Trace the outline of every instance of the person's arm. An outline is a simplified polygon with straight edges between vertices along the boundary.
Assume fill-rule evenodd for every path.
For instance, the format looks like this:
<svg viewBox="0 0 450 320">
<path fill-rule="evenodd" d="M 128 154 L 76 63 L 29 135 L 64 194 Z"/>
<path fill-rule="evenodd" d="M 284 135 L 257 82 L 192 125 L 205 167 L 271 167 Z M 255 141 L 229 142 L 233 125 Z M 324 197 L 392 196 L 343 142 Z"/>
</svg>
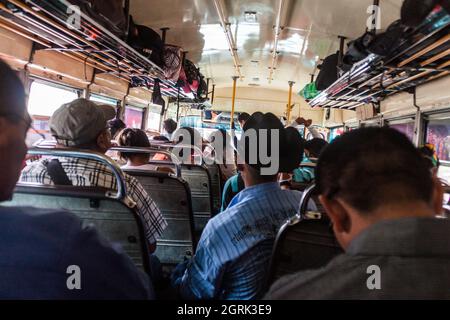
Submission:
<svg viewBox="0 0 450 320">
<path fill-rule="evenodd" d="M 301 117 L 299 117 L 288 126 L 290 127 L 294 127 L 298 126 L 303 125 L 307 128 L 313 137 L 314 138 L 322 138 L 322 137 L 318 131 L 317 129 L 312 126 L 312 120 L 307 120 Z"/>
<path fill-rule="evenodd" d="M 214 250 L 211 246 L 212 241 L 209 237 L 208 232 L 206 232 L 206 236 L 203 236 L 198 245 L 197 251 L 192 259 L 179 267 L 178 274 L 173 277 L 173 284 L 179 293 L 182 299 L 189 300 L 198 300 L 219 299 L 221 290 L 224 266 L 219 264 L 218 265 L 219 257 L 215 257 Z M 187 269 L 183 272 L 183 268 Z"/>
</svg>

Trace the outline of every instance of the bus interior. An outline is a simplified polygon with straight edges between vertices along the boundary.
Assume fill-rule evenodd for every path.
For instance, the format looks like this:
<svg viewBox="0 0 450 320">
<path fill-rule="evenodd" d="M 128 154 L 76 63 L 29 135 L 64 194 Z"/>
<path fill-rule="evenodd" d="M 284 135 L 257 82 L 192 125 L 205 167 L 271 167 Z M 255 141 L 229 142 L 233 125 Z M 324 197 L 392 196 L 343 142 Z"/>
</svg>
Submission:
<svg viewBox="0 0 450 320">
<path fill-rule="evenodd" d="M 153 200 L 168 226 L 157 241 L 155 254 L 167 279 L 180 263 L 194 258 L 197 250 L 205 245 L 203 231 L 220 220 L 228 176 L 223 165 L 203 160 L 204 148 L 211 145 L 211 135 L 218 130 L 238 141 L 244 132 L 239 116 L 272 113 L 284 127 L 293 123 L 305 143 L 318 138 L 332 144 L 340 138 L 361 128 L 392 128 L 403 134 L 417 148 L 430 145 L 439 161 L 437 175 L 445 192 L 439 219 L 447 220 L 450 208 L 450 14 L 448 1 L 438 1 L 417 24 L 404 26 L 403 16 L 406 4 L 415 1 L 395 0 L 143 0 L 104 1 L 40 0 L 2 0 L 0 4 L 0 58 L 13 69 L 24 85 L 27 109 L 32 119 L 32 126 L 26 137 L 28 150 L 27 164 L 53 157 L 75 158 L 98 162 L 105 166 L 117 182 L 114 190 L 90 186 L 55 186 L 18 182 L 12 200 L 1 204 L 10 207 L 33 207 L 74 212 L 84 223 L 93 224 L 108 241 L 120 244 L 139 270 L 151 274 L 145 224 L 136 213 L 136 200 L 129 196 L 128 176 L 133 177 Z M 305 270 L 321 268 L 342 251 L 327 222 L 315 223 L 327 214 L 320 203 L 316 182 L 312 179 L 293 183 L 288 186 L 303 193 L 299 209 L 276 233 L 269 245 L 265 293 L 273 282 L 285 275 Z M 74 148 L 61 149 L 51 133 L 51 118 L 60 107 L 78 99 L 112 107 L 127 129 L 141 129 L 148 136 L 149 146 L 120 145 L 120 141 L 113 138 L 113 147 L 104 154 Z M 175 157 L 174 131 L 168 139 L 166 124 L 169 120 L 177 123 L 179 128 L 193 128 L 199 132 L 203 143 L 199 147 L 187 145 L 197 157 L 195 163 L 184 163 Z M 147 164 L 156 170 L 122 167 L 128 163 L 120 156 L 127 153 L 149 156 Z M 161 50 L 137 42 L 135 29 L 150 32 Z M 366 36 L 377 42 L 369 49 L 361 47 Z M 303 249 L 307 257 L 300 261 L 285 258 L 300 255 Z M 298 164 L 297 168 L 308 168 L 312 165 L 306 161 Z M 315 201 L 315 210 L 308 206 L 309 201 Z M 311 122 L 295 123 L 298 118 Z M 330 66 L 330 57 L 338 62 Z"/>
</svg>

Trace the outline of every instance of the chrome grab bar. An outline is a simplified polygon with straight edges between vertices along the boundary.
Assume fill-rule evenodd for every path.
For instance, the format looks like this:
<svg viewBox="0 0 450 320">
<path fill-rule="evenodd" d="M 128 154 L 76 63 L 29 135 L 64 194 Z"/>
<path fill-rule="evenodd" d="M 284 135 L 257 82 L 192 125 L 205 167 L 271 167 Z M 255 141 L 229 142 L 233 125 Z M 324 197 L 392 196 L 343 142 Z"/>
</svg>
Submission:
<svg viewBox="0 0 450 320">
<path fill-rule="evenodd" d="M 174 154 L 167 150 L 165 150 L 154 148 L 131 147 L 114 147 L 109 149 L 111 151 L 121 152 L 136 153 L 148 154 L 153 153 L 158 153 L 163 154 L 169 157 L 172 161 L 175 166 L 176 174 L 176 178 L 181 178 L 181 164 L 182 164 L 181 160 L 177 158 Z"/>
<path fill-rule="evenodd" d="M 156 144 L 151 146 L 154 148 L 163 148 L 157 150 L 164 150 L 164 148 L 168 150 L 179 149 L 177 150 L 184 149 L 190 149 L 194 150 L 194 153 L 196 153 L 200 156 L 201 162 L 199 165 L 201 166 L 205 165 L 205 162 L 203 156 L 203 152 L 199 147 L 191 145 L 175 144 Z M 172 151 L 171 154 L 174 154 Z"/>
<path fill-rule="evenodd" d="M 128 206 L 132 208 L 137 204 L 127 196 L 125 179 L 123 173 L 121 169 L 115 161 L 105 155 L 98 152 L 92 151 L 84 151 L 76 149 L 60 149 L 38 148 L 33 148 L 28 150 L 28 155 L 39 155 L 44 156 L 59 157 L 78 158 L 97 161 L 110 168 L 116 179 L 118 188 L 117 193 L 109 191 L 105 194 L 106 197 L 123 201 Z"/>
</svg>

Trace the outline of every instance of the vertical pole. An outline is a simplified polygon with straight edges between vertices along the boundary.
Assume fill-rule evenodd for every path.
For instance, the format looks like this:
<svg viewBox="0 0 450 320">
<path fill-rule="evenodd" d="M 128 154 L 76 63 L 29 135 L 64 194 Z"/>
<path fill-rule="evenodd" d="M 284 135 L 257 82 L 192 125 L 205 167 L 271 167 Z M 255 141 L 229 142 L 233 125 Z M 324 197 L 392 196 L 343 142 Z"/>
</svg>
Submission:
<svg viewBox="0 0 450 320">
<path fill-rule="evenodd" d="M 215 94 L 215 89 L 216 85 L 214 84 L 213 83 L 212 90 L 212 95 L 211 102 L 212 106 L 214 104 Z"/>
<path fill-rule="evenodd" d="M 287 122 L 288 124 L 290 123 L 291 111 L 292 99 L 293 85 L 296 83 L 292 81 L 289 81 L 289 95 L 288 99 L 287 116 Z"/>
<path fill-rule="evenodd" d="M 232 103 L 231 118 L 230 122 L 230 126 L 232 130 L 235 129 L 234 124 L 235 105 L 236 95 L 237 79 L 240 77 L 235 76 L 231 79 L 233 79 L 233 90 Z"/>
<path fill-rule="evenodd" d="M 168 31 L 171 29 L 167 27 L 159 29 L 162 31 L 162 41 L 164 45 L 166 44 L 166 40 L 167 32 Z"/>
</svg>

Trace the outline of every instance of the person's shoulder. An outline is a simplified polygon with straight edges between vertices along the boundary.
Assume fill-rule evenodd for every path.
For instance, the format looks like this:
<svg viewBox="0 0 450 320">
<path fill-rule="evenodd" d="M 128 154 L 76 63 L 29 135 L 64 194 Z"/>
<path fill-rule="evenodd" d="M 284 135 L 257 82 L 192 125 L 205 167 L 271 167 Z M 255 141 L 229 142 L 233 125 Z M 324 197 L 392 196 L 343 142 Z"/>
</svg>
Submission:
<svg viewBox="0 0 450 320">
<path fill-rule="evenodd" d="M 55 224 L 66 225 L 64 226 L 70 225 L 81 226 L 81 221 L 78 217 L 71 213 L 67 211 L 61 210 L 56 210 L 42 209 L 31 207 L 0 207 L 0 212 L 3 219 L 7 219 L 9 221 L 17 221 L 20 223 L 24 223 L 26 222 L 28 226 L 34 224 L 39 224 L 43 222 L 49 227 L 45 229 L 54 229 L 51 227 Z M 59 230 L 56 228 L 55 232 Z"/>
</svg>

